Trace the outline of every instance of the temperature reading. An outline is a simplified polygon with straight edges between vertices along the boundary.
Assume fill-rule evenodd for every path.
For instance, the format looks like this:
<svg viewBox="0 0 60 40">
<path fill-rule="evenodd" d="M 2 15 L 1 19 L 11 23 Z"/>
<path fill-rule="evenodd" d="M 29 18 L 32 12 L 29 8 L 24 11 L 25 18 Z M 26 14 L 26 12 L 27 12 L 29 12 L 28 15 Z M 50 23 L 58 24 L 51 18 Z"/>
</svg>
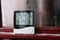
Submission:
<svg viewBox="0 0 60 40">
<path fill-rule="evenodd" d="M 18 12 L 20 13 L 16 13 L 16 25 L 33 25 L 33 12 Z"/>
</svg>

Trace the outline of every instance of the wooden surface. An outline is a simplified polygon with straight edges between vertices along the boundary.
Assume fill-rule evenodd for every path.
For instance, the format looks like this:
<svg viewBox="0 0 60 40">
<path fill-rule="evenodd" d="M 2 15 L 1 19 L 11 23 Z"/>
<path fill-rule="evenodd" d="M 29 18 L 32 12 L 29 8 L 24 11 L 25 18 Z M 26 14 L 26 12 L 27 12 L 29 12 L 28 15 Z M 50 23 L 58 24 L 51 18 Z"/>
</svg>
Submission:
<svg viewBox="0 0 60 40">
<path fill-rule="evenodd" d="M 40 27 L 38 27 L 36 28 L 36 33 L 32 35 L 31 34 L 15 34 L 13 33 L 13 28 L 0 28 L 0 37 L 2 39 L 4 38 L 4 39 L 26 39 L 27 40 L 27 39 L 33 39 L 33 40 L 60 40 L 60 31 L 59 32 L 60 28 L 42 28 L 42 27 L 40 28 Z M 56 33 L 56 32 L 59 33 L 59 34 L 54 34 L 52 35 L 52 34 L 50 34 L 50 33 Z M 49 33 L 49 34 L 48 34 Z"/>
<path fill-rule="evenodd" d="M 31 39 L 41 39 L 45 38 L 43 39 L 51 38 L 54 39 L 52 38 L 56 39 L 56 38 L 60 39 L 60 36 L 58 36 L 48 35 L 36 34 L 32 35 L 24 34 L 0 34 L 0 38 L 24 38 L 28 39 L 26 38 Z"/>
<path fill-rule="evenodd" d="M 36 29 L 36 33 L 48 33 L 51 34 L 49 33 L 54 34 L 60 34 L 60 28 L 58 27 L 37 27 Z"/>
<path fill-rule="evenodd" d="M 36 27 L 35 30 L 36 33 L 47 33 L 56 34 L 60 34 L 60 28 L 58 27 Z M 13 28 L 0 28 L 0 32 L 13 32 Z"/>
</svg>

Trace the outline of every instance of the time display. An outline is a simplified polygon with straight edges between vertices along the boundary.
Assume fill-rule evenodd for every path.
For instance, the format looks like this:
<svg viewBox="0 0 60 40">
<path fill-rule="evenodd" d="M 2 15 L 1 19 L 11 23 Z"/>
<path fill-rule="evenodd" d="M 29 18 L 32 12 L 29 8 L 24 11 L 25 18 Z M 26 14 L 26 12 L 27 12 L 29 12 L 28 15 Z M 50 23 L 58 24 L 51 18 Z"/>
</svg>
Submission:
<svg viewBox="0 0 60 40">
<path fill-rule="evenodd" d="M 16 25 L 33 25 L 33 12 L 28 13 L 30 12 L 19 12 L 21 13 L 16 13 Z"/>
</svg>

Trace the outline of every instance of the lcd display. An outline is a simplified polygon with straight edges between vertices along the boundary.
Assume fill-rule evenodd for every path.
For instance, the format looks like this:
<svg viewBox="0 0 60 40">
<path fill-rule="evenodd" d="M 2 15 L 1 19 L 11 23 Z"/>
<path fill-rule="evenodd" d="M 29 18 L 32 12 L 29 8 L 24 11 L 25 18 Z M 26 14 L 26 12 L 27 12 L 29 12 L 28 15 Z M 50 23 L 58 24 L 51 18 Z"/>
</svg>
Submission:
<svg viewBox="0 0 60 40">
<path fill-rule="evenodd" d="M 14 23 L 15 21 L 14 25 L 15 29 L 17 27 L 18 28 L 22 28 L 27 27 L 34 26 L 34 12 L 32 11 L 15 11 L 15 13 L 14 18 L 15 16 Z"/>
</svg>

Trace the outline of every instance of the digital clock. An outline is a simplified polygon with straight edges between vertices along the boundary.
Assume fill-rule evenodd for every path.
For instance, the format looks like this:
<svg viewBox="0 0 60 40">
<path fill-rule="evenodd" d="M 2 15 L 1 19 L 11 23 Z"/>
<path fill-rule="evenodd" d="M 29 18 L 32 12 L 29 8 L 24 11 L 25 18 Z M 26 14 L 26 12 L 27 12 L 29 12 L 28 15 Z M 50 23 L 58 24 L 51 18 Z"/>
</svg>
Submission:
<svg viewBox="0 0 60 40">
<path fill-rule="evenodd" d="M 27 34 L 32 34 L 33 33 L 34 34 L 34 11 L 16 11 L 14 12 L 14 29 L 16 29 L 15 31 L 16 33 L 21 33 L 21 34 L 24 34 L 27 33 Z M 19 30 L 17 30 L 18 28 Z M 17 30 L 17 32 L 16 31 Z M 24 30 L 24 31 L 23 30 Z M 26 30 L 26 31 L 25 31 Z M 19 32 L 18 31 L 19 31 Z M 31 31 L 32 31 L 32 32 Z"/>
</svg>

